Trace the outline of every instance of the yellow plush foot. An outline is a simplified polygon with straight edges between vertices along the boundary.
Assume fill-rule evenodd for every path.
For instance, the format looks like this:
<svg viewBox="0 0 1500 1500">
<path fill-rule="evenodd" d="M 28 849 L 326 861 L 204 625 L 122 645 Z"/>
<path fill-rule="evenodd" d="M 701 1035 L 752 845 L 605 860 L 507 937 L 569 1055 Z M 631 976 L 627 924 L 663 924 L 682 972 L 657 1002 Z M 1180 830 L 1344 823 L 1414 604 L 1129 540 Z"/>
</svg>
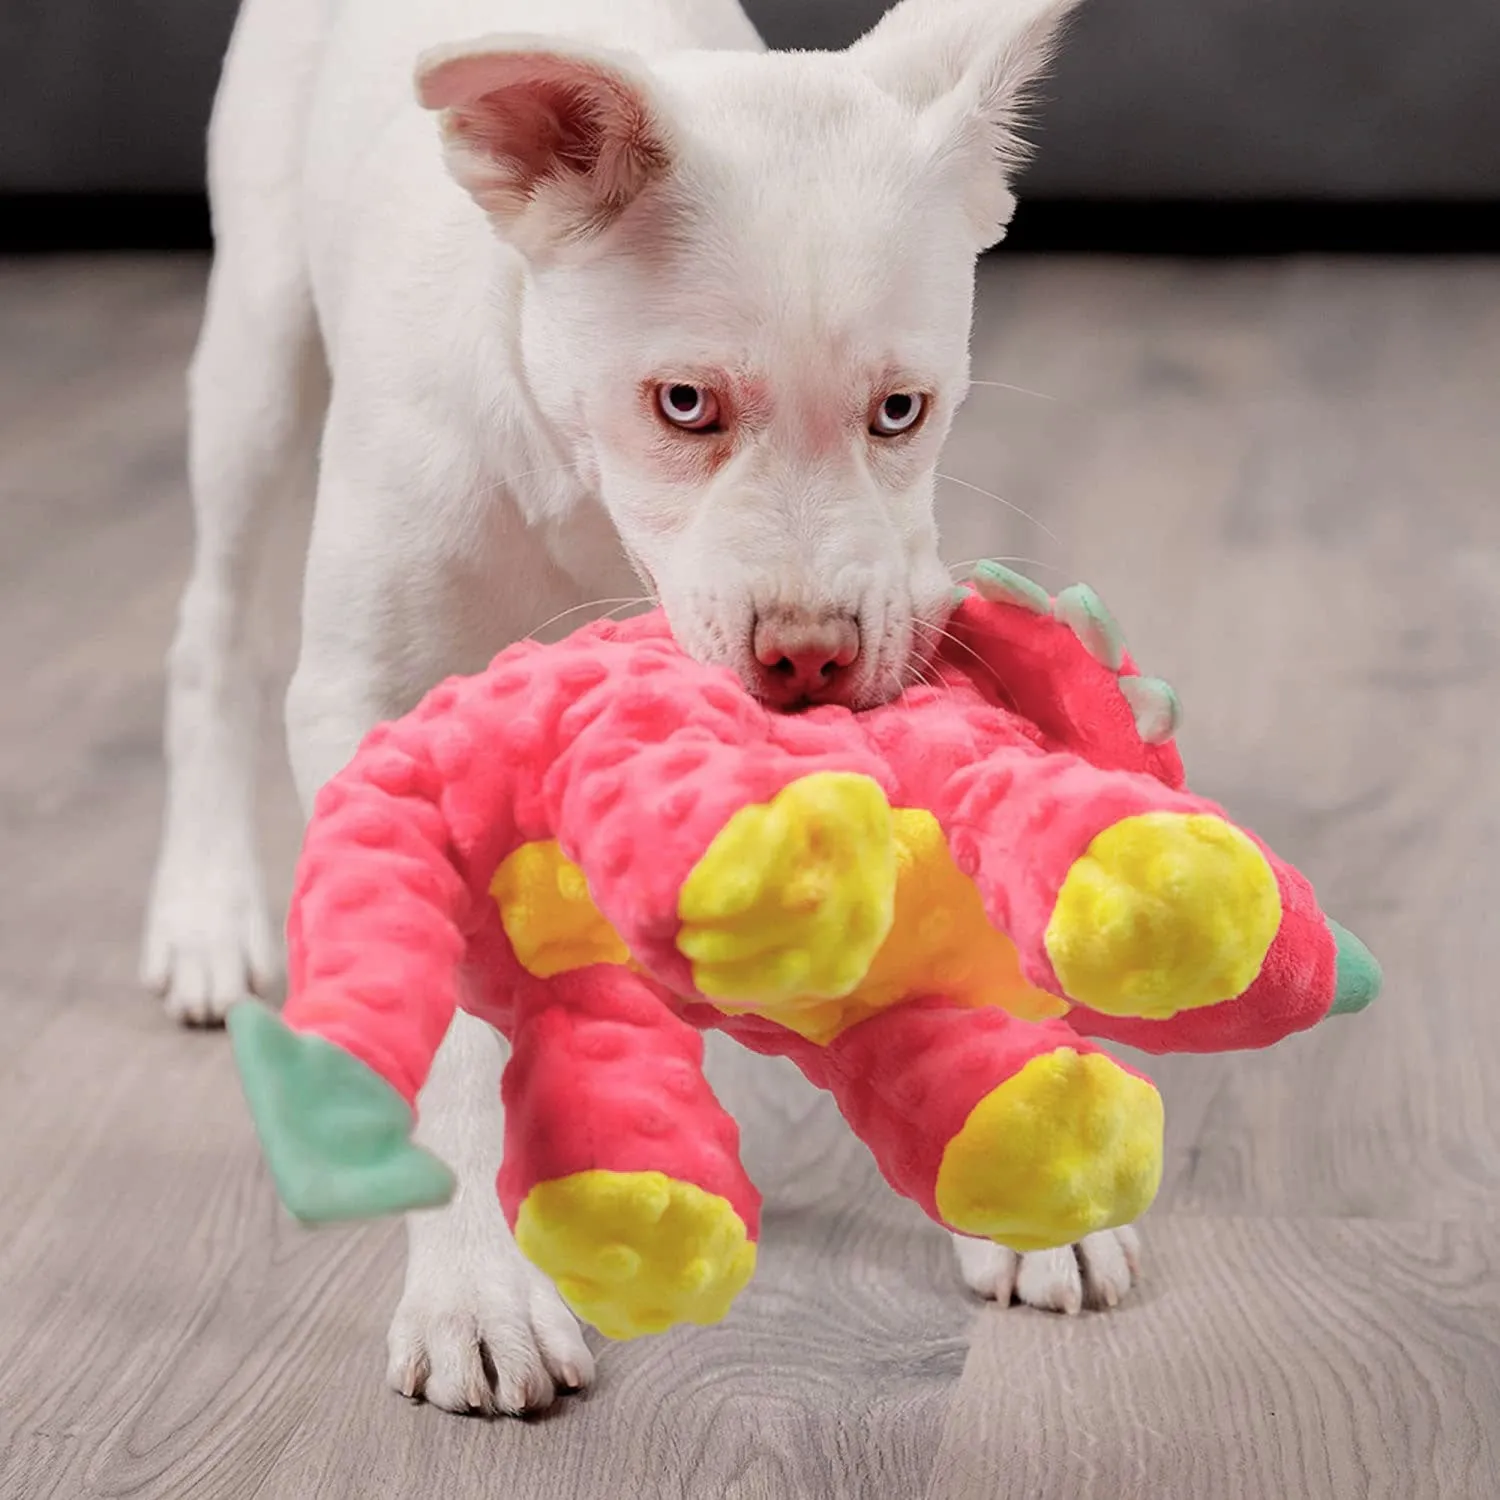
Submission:
<svg viewBox="0 0 1500 1500">
<path fill-rule="evenodd" d="M 815 1001 L 846 996 L 861 982 L 892 925 L 897 869 L 891 810 L 880 787 L 868 777 L 847 773 L 814 773 L 788 785 L 768 803 L 741 808 L 727 823 L 685 881 L 679 899 L 679 951 L 692 962 L 695 988 L 708 997 L 774 1014 L 775 1007 L 794 1000 Z"/>
<path fill-rule="evenodd" d="M 1062 1048 L 1034 1058 L 980 1101 L 943 1153 L 934 1198 L 942 1218 L 956 1230 L 1026 1252 L 1068 1245 L 1095 1231 L 1125 1225 L 1140 1217 L 1154 1199 L 1161 1177 L 1164 1118 L 1161 1100 L 1154 1087 L 1103 1055 Z"/>
<path fill-rule="evenodd" d="M 522 1202 L 515 1228 L 516 1241 L 526 1257 L 552 1278 L 571 1309 L 610 1338 L 621 1340 L 661 1332 L 680 1322 L 707 1324 L 720 1320 L 753 1274 L 757 1252 L 738 1213 L 726 1199 L 661 1173 L 591 1170 L 536 1185 Z"/>
<path fill-rule="evenodd" d="M 1064 879 L 1044 940 L 1062 990 L 1072 999 L 1104 1014 L 1158 1019 L 1239 996 L 1256 978 L 1281 922 L 1281 906 L 1275 876 L 1259 848 L 1242 832 L 1215 815 L 1154 812 L 1124 819 L 1098 834 Z"/>
<path fill-rule="evenodd" d="M 536 841 L 521 845 L 499 866 L 489 889 L 498 906 L 505 931 L 520 964 L 532 975 L 543 978 L 599 963 L 624 964 L 631 958 L 627 947 L 593 903 L 583 871 L 563 853 L 557 841 Z"/>
</svg>

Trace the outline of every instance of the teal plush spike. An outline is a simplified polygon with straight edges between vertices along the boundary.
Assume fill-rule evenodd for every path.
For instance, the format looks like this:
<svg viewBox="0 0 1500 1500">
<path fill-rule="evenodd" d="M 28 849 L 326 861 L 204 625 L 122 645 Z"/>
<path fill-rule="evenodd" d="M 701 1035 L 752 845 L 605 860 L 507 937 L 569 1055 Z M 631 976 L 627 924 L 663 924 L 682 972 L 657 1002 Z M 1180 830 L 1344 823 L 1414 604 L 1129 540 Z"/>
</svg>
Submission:
<svg viewBox="0 0 1500 1500">
<path fill-rule="evenodd" d="M 1181 721 L 1180 703 L 1174 690 L 1161 678 L 1141 676 L 1121 676 L 1119 686 L 1131 709 L 1139 735 L 1145 744 L 1162 744 L 1173 737 Z"/>
<path fill-rule="evenodd" d="M 995 561 L 982 561 L 975 566 L 973 578 L 975 588 L 982 598 L 990 602 L 1013 604 L 1041 615 L 1049 615 L 1052 609 L 1052 601 L 1046 590 L 1030 579 Z"/>
<path fill-rule="evenodd" d="M 1331 919 L 1324 917 L 1334 938 L 1337 951 L 1336 984 L 1330 1015 L 1354 1013 L 1363 1010 L 1377 997 L 1382 986 L 1383 977 L 1380 965 L 1366 945 L 1350 931 Z"/>
<path fill-rule="evenodd" d="M 231 1006 L 226 1021 L 242 1085 L 279 1198 L 297 1219 L 310 1223 L 373 1217 L 442 1205 L 452 1197 L 456 1182 L 447 1166 L 410 1140 L 413 1112 L 394 1088 L 358 1058 L 322 1038 L 293 1031 L 271 1009 L 253 1000 Z"/>
<path fill-rule="evenodd" d="M 1075 584 L 1063 590 L 1056 599 L 1054 609 L 1055 616 L 1070 628 L 1093 657 L 1112 671 L 1118 672 L 1123 664 L 1124 652 L 1123 636 L 1116 622 L 1096 593 L 1085 584 Z"/>
</svg>

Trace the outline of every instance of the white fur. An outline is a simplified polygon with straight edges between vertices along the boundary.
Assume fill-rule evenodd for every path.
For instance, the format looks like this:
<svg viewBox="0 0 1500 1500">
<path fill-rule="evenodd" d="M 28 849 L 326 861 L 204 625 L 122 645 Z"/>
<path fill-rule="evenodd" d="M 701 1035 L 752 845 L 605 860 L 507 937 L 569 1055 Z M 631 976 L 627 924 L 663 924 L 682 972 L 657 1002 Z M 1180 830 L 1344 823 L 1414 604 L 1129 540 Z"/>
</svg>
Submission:
<svg viewBox="0 0 1500 1500">
<path fill-rule="evenodd" d="M 191 477 L 198 545 L 170 663 L 168 810 L 142 963 L 176 1017 L 211 1023 L 237 998 L 272 982 L 274 957 L 254 845 L 252 752 L 256 717 L 249 592 L 277 500 L 316 483 L 298 663 L 286 702 L 290 756 L 304 806 L 376 721 L 401 713 L 443 674 L 479 668 L 496 650 L 582 600 L 633 594 L 644 577 L 687 649 L 758 682 L 755 644 L 770 623 L 801 641 L 830 621 L 860 648 L 838 688 L 853 703 L 897 692 L 949 600 L 933 519 L 934 463 L 967 381 L 974 259 L 1008 219 L 1017 104 L 1070 0 L 906 0 L 850 54 L 766 54 L 734 0 L 553 0 L 546 38 L 523 34 L 540 12 L 530 0 L 244 0 L 210 132 L 210 176 L 218 249 L 191 379 Z M 484 1027 L 459 1022 L 422 1097 L 422 1134 L 458 1168 L 463 1188 L 450 1210 L 411 1220 L 407 1285 L 391 1334 L 391 1381 L 446 1407 L 523 1410 L 591 1377 L 590 1356 L 553 1291 L 518 1258 L 494 1201 L 499 1049 Z M 652 392 L 677 381 L 713 388 L 729 421 L 718 435 L 682 434 L 661 419 Z M 928 420 L 899 442 L 870 435 L 870 412 L 893 390 L 925 394 Z M 987 1273 L 965 1249 L 971 1282 Z"/>
<path fill-rule="evenodd" d="M 1101 1310 L 1114 1308 L 1131 1287 L 1139 1272 L 1140 1240 L 1133 1226 L 1090 1234 L 1073 1247 L 1023 1254 L 989 1242 L 957 1236 L 953 1237 L 961 1274 L 969 1288 L 984 1298 L 1006 1305 L 1013 1300 L 1039 1309 L 1074 1315 L 1086 1307 Z"/>
</svg>

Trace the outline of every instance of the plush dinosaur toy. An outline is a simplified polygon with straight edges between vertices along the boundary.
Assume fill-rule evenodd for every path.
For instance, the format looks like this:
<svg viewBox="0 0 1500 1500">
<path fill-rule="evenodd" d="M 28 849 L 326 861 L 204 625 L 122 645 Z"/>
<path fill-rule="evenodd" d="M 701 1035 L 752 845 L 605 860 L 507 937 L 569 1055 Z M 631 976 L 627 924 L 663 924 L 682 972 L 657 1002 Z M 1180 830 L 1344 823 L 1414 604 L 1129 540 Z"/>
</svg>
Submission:
<svg viewBox="0 0 1500 1500">
<path fill-rule="evenodd" d="M 727 670 L 697 664 L 677 649 L 660 615 L 586 628 L 559 645 L 518 644 L 478 675 L 441 684 L 405 719 L 379 727 L 316 800 L 289 920 L 290 994 L 282 1015 L 246 1002 L 228 1018 L 243 1083 L 281 1199 L 303 1221 L 358 1217 L 441 1204 L 453 1189 L 449 1170 L 410 1140 L 415 1099 L 458 1005 L 491 1022 L 510 1039 L 500 1199 L 520 1245 L 578 1313 L 617 1338 L 720 1318 L 753 1271 L 760 1200 L 738 1161 L 736 1129 L 703 1079 L 701 1028 L 718 1027 L 756 1051 L 786 1055 L 832 1096 L 891 1184 L 947 1227 L 1024 1250 L 1062 1244 L 1141 1215 L 1160 1183 L 1163 1109 L 1151 1082 L 1096 1047 L 1095 1035 L 1156 1052 L 1256 1048 L 1374 998 L 1380 971 L 1359 940 L 1324 917 L 1306 880 L 1183 783 L 1171 689 L 1137 673 L 1098 598 L 1079 585 L 1051 599 L 1028 579 L 986 564 L 956 611 L 926 681 L 883 708 L 778 715 L 755 702 Z"/>
</svg>

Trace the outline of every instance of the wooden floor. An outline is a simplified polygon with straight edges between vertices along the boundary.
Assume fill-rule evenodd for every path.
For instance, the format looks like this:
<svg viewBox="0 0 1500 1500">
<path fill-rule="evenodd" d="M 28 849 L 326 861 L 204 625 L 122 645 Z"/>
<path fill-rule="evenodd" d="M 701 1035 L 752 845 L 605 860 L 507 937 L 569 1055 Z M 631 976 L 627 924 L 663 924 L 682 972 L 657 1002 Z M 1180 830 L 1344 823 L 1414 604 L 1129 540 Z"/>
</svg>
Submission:
<svg viewBox="0 0 1500 1500">
<path fill-rule="evenodd" d="M 404 1403 L 383 1387 L 383 1331 L 399 1282 L 395 1226 L 304 1234 L 277 1216 L 220 1036 L 177 1032 L 133 986 L 134 948 L 158 819 L 162 655 L 188 551 L 180 383 L 203 284 L 195 259 L 0 265 L 0 1496 L 577 1500 L 803 1500 L 1354 1500 L 1500 1496 L 1500 372 L 1500 264 L 1291 261 L 1240 265 L 1001 259 L 987 270 L 975 375 L 1042 393 L 976 388 L 945 467 L 1039 517 L 945 484 L 950 557 L 1025 556 L 1052 587 L 1085 576 L 1116 607 L 1138 658 L 1178 686 L 1189 712 L 1182 743 L 1199 788 L 1222 799 L 1315 877 L 1331 911 L 1372 941 L 1388 968 L 1379 1008 L 1260 1055 L 1163 1062 L 1170 1150 L 1142 1287 L 1116 1312 L 1070 1319 L 979 1305 L 963 1293 L 942 1236 L 892 1197 L 828 1111 L 762 1072 L 745 1077 L 770 1206 L 761 1274 L 726 1326 L 603 1351 L 598 1389 L 534 1423 L 465 1421 Z M 277 892 L 284 894 L 297 826 L 272 726 L 266 736 L 266 840 Z M 297 559 L 294 535 L 282 547 L 277 671 L 291 644 Z"/>
</svg>

